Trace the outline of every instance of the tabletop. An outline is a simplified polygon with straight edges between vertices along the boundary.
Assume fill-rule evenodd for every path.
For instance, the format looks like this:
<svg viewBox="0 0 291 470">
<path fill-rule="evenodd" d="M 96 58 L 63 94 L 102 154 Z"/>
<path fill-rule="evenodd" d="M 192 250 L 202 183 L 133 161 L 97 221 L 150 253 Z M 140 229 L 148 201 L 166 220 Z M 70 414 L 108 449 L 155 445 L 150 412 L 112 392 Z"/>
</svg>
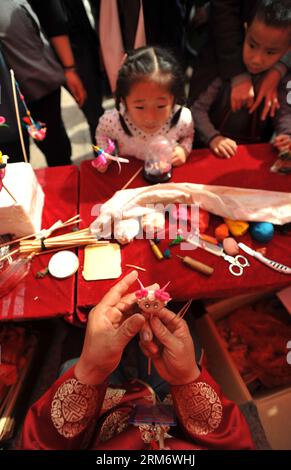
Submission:
<svg viewBox="0 0 291 470">
<path fill-rule="evenodd" d="M 189 251 L 185 254 L 214 267 L 214 272 L 210 278 L 190 269 L 174 255 L 181 254 L 180 246 L 176 246 L 171 249 L 171 259 L 159 261 L 154 257 L 147 240 L 135 240 L 121 247 L 122 271 L 123 276 L 131 270 L 125 264 L 133 264 L 145 268 L 146 272 L 140 272 L 140 278 L 145 286 L 157 282 L 163 285 L 170 280 L 169 291 L 174 300 L 182 300 L 204 298 L 217 298 L 271 288 L 278 289 L 290 284 L 290 278 L 267 267 L 253 258 L 249 257 L 251 267 L 245 269 L 242 276 L 236 277 L 230 274 L 229 265 L 226 261 L 202 250 Z M 291 176 L 271 173 L 269 169 L 277 155 L 270 144 L 256 144 L 245 146 L 239 146 L 237 155 L 228 160 L 218 158 L 211 154 L 208 149 L 194 150 L 185 165 L 173 169 L 172 182 L 185 182 L 269 190 L 286 192 L 290 192 L 291 184 Z M 119 175 L 117 165 L 112 164 L 105 174 L 98 173 L 88 161 L 82 162 L 80 170 L 80 212 L 84 228 L 96 218 L 92 213 L 93 206 L 109 200 L 116 191 L 120 190 L 143 163 L 134 159 L 127 165 L 123 165 Z M 82 270 L 84 258 L 82 248 L 79 252 L 80 266 L 77 285 L 77 316 L 82 321 L 86 321 L 88 309 L 97 303 L 107 290 L 114 284 L 117 280 L 85 281 L 82 276 Z M 290 236 L 281 234 L 277 229 L 274 238 L 267 246 L 267 257 L 285 264 L 291 264 Z M 254 248 L 262 247 L 247 234 L 238 240 Z M 130 189 L 148 185 L 140 173 L 131 184 Z M 211 215 L 211 223 L 207 233 L 213 235 L 215 226 L 224 221 L 220 218 Z M 164 240 L 159 244 L 162 251 L 168 247 L 169 240 Z"/>
<path fill-rule="evenodd" d="M 39 271 L 47 267 L 51 254 L 46 254 L 34 258 L 30 272 L 11 292 L 0 300 L 0 321 L 36 319 L 47 318 L 70 315 L 74 312 L 75 304 L 75 287 L 76 277 L 72 276 L 66 279 L 57 280 L 48 275 L 41 279 L 37 279 L 35 275 Z M 37 178 L 45 194 L 45 201 L 42 219 L 42 227 L 47 228 L 60 219 L 64 221 L 77 214 L 78 208 L 78 184 L 79 174 L 77 166 L 66 166 L 62 167 L 47 168 L 35 170 Z"/>
</svg>

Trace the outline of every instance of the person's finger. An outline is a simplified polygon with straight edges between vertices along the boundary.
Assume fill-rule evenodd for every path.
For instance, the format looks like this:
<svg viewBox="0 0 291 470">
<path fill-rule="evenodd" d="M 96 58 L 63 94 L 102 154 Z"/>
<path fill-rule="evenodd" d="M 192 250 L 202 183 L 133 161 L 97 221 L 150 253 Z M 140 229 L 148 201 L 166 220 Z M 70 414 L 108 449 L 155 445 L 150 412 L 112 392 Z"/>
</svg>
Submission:
<svg viewBox="0 0 291 470">
<path fill-rule="evenodd" d="M 254 104 L 254 97 L 249 97 L 246 101 L 246 107 L 249 108 Z"/>
<path fill-rule="evenodd" d="M 151 319 L 150 320 L 150 324 L 154 335 L 161 344 L 168 348 L 172 348 L 174 341 L 175 343 L 175 338 L 173 335 L 157 316 L 155 316 Z"/>
<path fill-rule="evenodd" d="M 116 306 L 116 305 L 126 293 L 131 286 L 136 280 L 138 276 L 138 271 L 132 271 L 127 275 L 120 281 L 111 288 L 98 304 L 98 308 L 106 308 Z"/>
<path fill-rule="evenodd" d="M 144 355 L 149 358 L 155 358 L 159 356 L 159 350 L 158 346 L 154 343 L 143 343 L 141 340 L 139 343 L 139 346 Z"/>
<path fill-rule="evenodd" d="M 271 109 L 272 103 L 268 98 L 268 101 L 267 99 L 263 108 L 263 110 L 261 114 L 261 119 L 263 122 L 266 118 Z"/>
<path fill-rule="evenodd" d="M 230 141 L 225 141 L 224 144 L 224 148 L 225 148 L 227 152 L 230 157 L 235 155 L 236 150 L 232 145 Z"/>
<path fill-rule="evenodd" d="M 142 342 L 149 342 L 153 340 L 153 334 L 150 326 L 148 322 L 149 321 L 146 321 L 142 328 L 140 332 L 140 337 Z"/>
<path fill-rule="evenodd" d="M 257 109 L 261 102 L 263 98 L 263 95 L 260 93 L 259 92 L 253 104 L 249 110 L 250 115 L 251 114 Z"/>
<path fill-rule="evenodd" d="M 222 156 L 226 158 L 230 158 L 232 156 L 228 153 L 227 148 L 225 148 L 224 144 L 221 143 L 219 149 L 221 153 Z"/>
<path fill-rule="evenodd" d="M 145 318 L 140 314 L 136 313 L 124 321 L 117 331 L 116 340 L 121 347 L 124 348 L 129 342 L 141 329 L 144 324 L 145 320 Z"/>
<path fill-rule="evenodd" d="M 274 99 L 271 106 L 270 115 L 273 119 L 274 118 L 276 113 L 277 109 L 279 109 L 279 104 L 277 98 L 274 98 Z"/>
<path fill-rule="evenodd" d="M 113 323 L 120 323 L 121 320 L 123 315 L 122 314 L 116 307 L 110 307 L 106 312 L 106 317 Z"/>
</svg>

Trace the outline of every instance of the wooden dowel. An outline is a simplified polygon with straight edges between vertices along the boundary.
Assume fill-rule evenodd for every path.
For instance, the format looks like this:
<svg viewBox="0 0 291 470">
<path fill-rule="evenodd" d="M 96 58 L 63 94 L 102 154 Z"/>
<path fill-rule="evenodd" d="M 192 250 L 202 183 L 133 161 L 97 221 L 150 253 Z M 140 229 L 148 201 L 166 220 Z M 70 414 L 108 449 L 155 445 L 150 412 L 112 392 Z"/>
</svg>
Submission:
<svg viewBox="0 0 291 470">
<path fill-rule="evenodd" d="M 20 250 L 18 249 L 16 249 L 11 252 L 7 254 L 0 258 L 0 262 L 3 261 L 13 255 L 19 252 Z"/>
<path fill-rule="evenodd" d="M 28 163 L 28 159 L 27 157 L 26 150 L 24 142 L 22 130 L 19 113 L 18 102 L 17 97 L 15 79 L 14 72 L 11 68 L 10 70 L 11 82 L 12 86 L 13 98 L 16 116 L 18 129 L 21 145 L 22 150 L 25 162 Z"/>
<path fill-rule="evenodd" d="M 17 204 L 17 200 L 15 198 L 2 181 L 2 185 L 5 190 L 13 200 L 15 204 Z"/>
<path fill-rule="evenodd" d="M 131 183 L 138 175 L 138 174 L 142 171 L 143 167 L 140 167 L 134 174 L 121 189 L 122 190 L 126 189 Z"/>
</svg>

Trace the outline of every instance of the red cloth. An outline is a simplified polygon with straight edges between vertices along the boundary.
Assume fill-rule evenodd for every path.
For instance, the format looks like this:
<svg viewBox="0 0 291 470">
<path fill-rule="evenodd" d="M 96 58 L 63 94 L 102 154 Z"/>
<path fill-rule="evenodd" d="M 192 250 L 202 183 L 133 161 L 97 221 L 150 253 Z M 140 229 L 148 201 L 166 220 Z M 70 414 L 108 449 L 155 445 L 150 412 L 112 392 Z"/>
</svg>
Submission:
<svg viewBox="0 0 291 470">
<path fill-rule="evenodd" d="M 45 318 L 71 314 L 74 310 L 74 300 L 75 278 L 74 276 L 62 280 L 58 280 L 48 275 L 41 279 L 35 277 L 36 272 L 45 269 L 52 254 L 38 256 L 34 258 L 32 263 L 32 267 L 27 277 L 18 284 L 11 293 L 0 299 L 0 320 L 11 320 L 34 319 Z M 78 168 L 75 166 L 65 166 L 63 167 L 48 168 L 36 170 L 36 176 L 45 194 L 45 202 L 42 221 L 42 227 L 47 228 L 60 219 L 64 221 L 77 214 L 78 208 Z"/>
<path fill-rule="evenodd" d="M 151 405 L 155 403 L 156 398 L 153 390 L 143 382 L 135 381 L 123 385 L 122 389 L 111 387 L 106 390 L 105 384 L 93 386 L 82 385 L 74 378 L 73 367 L 59 378 L 28 412 L 23 428 L 21 448 L 25 450 L 74 450 L 88 448 L 100 450 L 135 450 L 150 449 L 154 447 L 140 427 L 129 425 L 128 420 L 134 405 Z M 253 449 L 254 447 L 248 426 L 237 406 L 223 395 L 220 388 L 209 375 L 206 370 L 202 370 L 200 376 L 191 384 L 170 387 L 180 431 L 178 438 L 165 438 L 166 449 L 189 449 L 238 450 Z M 157 439 L 153 435 L 153 439 L 157 444 Z M 171 427 L 167 433 L 172 434 Z"/>
<path fill-rule="evenodd" d="M 140 272 L 140 278 L 145 286 L 157 282 L 162 285 L 171 280 L 169 288 L 172 298 L 176 300 L 185 300 L 191 298 L 214 298 L 245 293 L 267 288 L 280 288 L 290 283 L 290 277 L 272 270 L 249 256 L 251 267 L 246 268 L 241 278 L 230 274 L 228 269 L 229 265 L 226 261 L 200 249 L 185 253 L 214 268 L 213 276 L 207 277 L 188 268 L 174 255 L 182 253 L 178 245 L 171 249 L 172 256 L 170 260 L 159 261 L 154 257 L 147 240 L 137 240 L 121 248 L 122 258 L 122 271 L 125 276 L 131 269 L 124 264 L 133 264 L 146 268 L 146 272 Z M 237 155 L 229 160 L 216 158 L 206 149 L 193 151 L 191 156 L 185 165 L 174 169 L 172 181 L 220 185 L 290 192 L 291 175 L 272 174 L 269 169 L 276 155 L 270 144 L 259 144 L 239 147 Z M 112 164 L 105 174 L 98 173 L 88 161 L 82 163 L 80 179 L 80 213 L 85 227 L 95 219 L 97 215 L 91 215 L 94 204 L 103 203 L 125 184 L 141 165 L 141 161 L 133 160 L 129 165 L 122 165 L 122 172 L 119 176 L 117 165 Z M 94 306 L 117 280 L 112 280 L 87 282 L 82 278 L 83 250 L 80 250 L 80 268 L 78 274 L 77 312 L 80 319 L 85 321 L 88 307 Z M 274 239 L 267 246 L 267 256 L 282 263 L 291 265 L 290 237 L 276 233 Z M 211 227 L 207 230 L 208 234 L 214 235 L 214 228 L 222 222 L 221 218 L 211 216 Z M 130 184 L 131 188 L 147 185 L 141 174 Z M 249 246 L 256 248 L 262 245 L 252 241 L 248 234 L 240 239 Z M 164 239 L 159 246 L 163 250 L 168 248 L 168 241 Z"/>
</svg>

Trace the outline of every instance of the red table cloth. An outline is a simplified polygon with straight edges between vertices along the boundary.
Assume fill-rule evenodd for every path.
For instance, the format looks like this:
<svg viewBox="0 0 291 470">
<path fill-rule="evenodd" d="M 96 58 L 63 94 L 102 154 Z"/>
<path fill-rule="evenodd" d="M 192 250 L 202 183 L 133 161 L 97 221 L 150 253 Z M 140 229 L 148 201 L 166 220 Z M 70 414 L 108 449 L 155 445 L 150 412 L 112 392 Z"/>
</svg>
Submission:
<svg viewBox="0 0 291 470">
<path fill-rule="evenodd" d="M 36 272 L 45 269 L 52 254 L 38 256 L 34 258 L 32 263 L 32 267 L 27 277 L 20 282 L 11 292 L 0 300 L 0 320 L 4 321 L 9 320 L 21 320 L 46 318 L 71 314 L 73 313 L 75 304 L 74 294 L 75 288 L 75 275 L 66 279 L 58 280 L 48 275 L 41 279 L 35 277 Z M 66 166 L 62 167 L 48 168 L 36 170 L 36 176 L 45 194 L 45 201 L 42 222 L 42 227 L 47 228 L 60 219 L 64 221 L 77 214 L 78 210 L 78 183 L 79 175 L 77 166 Z"/>
<path fill-rule="evenodd" d="M 278 273 L 249 256 L 251 266 L 245 269 L 242 276 L 236 277 L 229 273 L 229 265 L 226 261 L 200 249 L 182 253 L 178 245 L 171 249 L 172 259 L 159 261 L 155 258 L 147 240 L 135 240 L 131 243 L 121 247 L 123 276 L 132 269 L 124 266 L 129 263 L 144 267 L 147 272 L 140 272 L 140 278 L 144 285 L 157 282 L 163 285 L 170 280 L 169 290 L 173 299 L 180 300 L 203 298 L 215 298 L 246 293 L 260 289 L 278 288 L 288 285 L 291 280 L 288 275 Z M 291 175 L 272 174 L 269 169 L 276 156 L 270 144 L 257 144 L 246 146 L 240 146 L 237 155 L 229 160 L 216 158 L 206 149 L 193 151 L 187 163 L 181 167 L 173 170 L 172 181 L 208 184 L 289 192 L 291 187 Z M 105 174 L 98 173 L 88 161 L 82 163 L 80 173 L 80 211 L 84 227 L 91 223 L 96 217 L 90 214 L 95 203 L 103 203 L 125 184 L 140 166 L 141 162 L 133 159 L 129 165 L 122 165 L 122 171 L 119 176 L 117 165 L 112 164 Z M 88 308 L 96 304 L 116 280 L 92 281 L 85 281 L 82 276 L 83 258 L 83 250 L 79 250 L 80 266 L 78 274 L 77 299 L 77 311 L 80 319 L 85 321 Z M 290 236 L 281 234 L 277 229 L 274 238 L 267 246 L 267 256 L 284 264 L 291 264 Z M 214 272 L 210 278 L 190 269 L 182 263 L 176 254 L 187 255 L 214 267 Z M 262 246 L 252 240 L 248 234 L 239 240 L 254 248 Z M 133 188 L 147 185 L 141 174 L 129 186 Z M 207 233 L 212 234 L 215 226 L 222 222 L 222 219 L 212 216 L 212 223 Z M 164 240 L 159 244 L 162 250 L 168 247 L 168 240 Z"/>
</svg>

